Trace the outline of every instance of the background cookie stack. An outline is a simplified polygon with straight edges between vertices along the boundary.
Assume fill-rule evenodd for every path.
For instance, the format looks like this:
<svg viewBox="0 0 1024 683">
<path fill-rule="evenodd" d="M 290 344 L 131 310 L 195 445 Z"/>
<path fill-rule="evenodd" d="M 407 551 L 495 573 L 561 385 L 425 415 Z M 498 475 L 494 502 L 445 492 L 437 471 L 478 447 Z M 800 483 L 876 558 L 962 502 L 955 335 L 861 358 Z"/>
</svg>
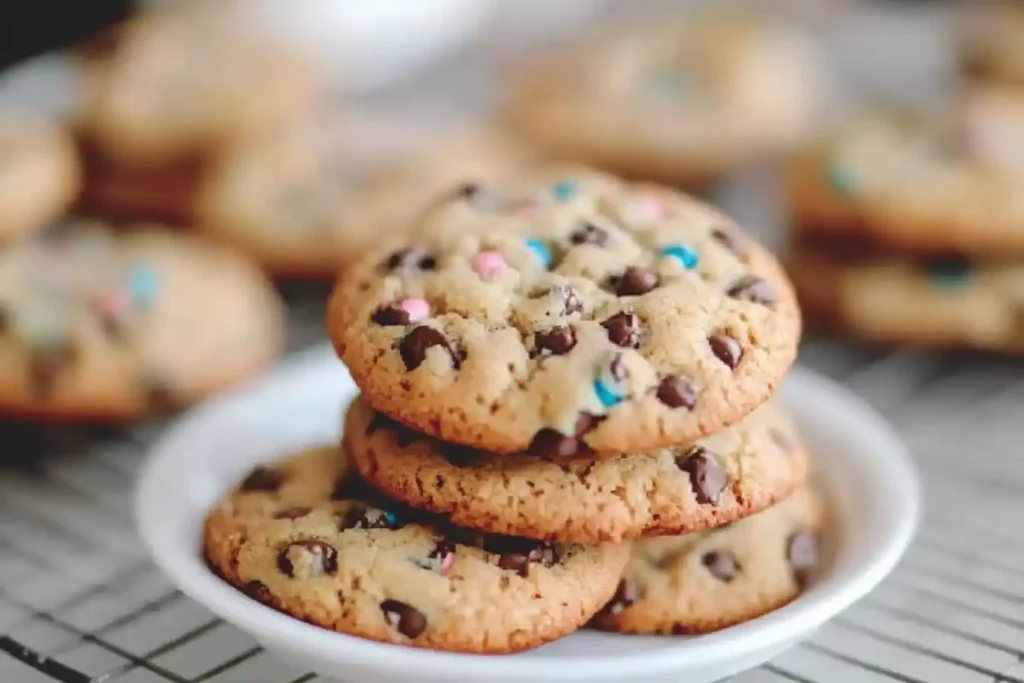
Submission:
<svg viewBox="0 0 1024 683">
<path fill-rule="evenodd" d="M 982 4 L 963 26 L 959 56 L 963 78 L 955 98 L 931 114 L 875 105 L 801 153 L 790 167 L 788 195 L 794 223 L 795 247 L 788 264 L 808 318 L 819 326 L 880 343 L 1024 354 L 1024 207 L 1019 190 L 1024 179 L 1024 89 L 1024 69 L 1017 47 L 1024 32 L 1024 14 L 1019 6 Z"/>
<path fill-rule="evenodd" d="M 815 565 L 822 510 L 808 483 L 807 449 L 772 395 L 794 361 L 801 323 L 790 285 L 773 258 L 718 212 L 682 194 L 578 169 L 553 168 L 498 185 L 464 187 L 427 214 L 413 238 L 394 240 L 360 259 L 341 278 L 329 306 L 329 334 L 363 394 L 347 410 L 341 455 L 308 453 L 253 473 L 211 515 L 207 523 L 206 558 L 225 578 L 263 602 L 326 627 L 381 640 L 443 649 L 500 652 L 529 648 L 593 622 L 604 629 L 647 633 L 701 633 L 751 618 L 792 600 Z"/>
</svg>

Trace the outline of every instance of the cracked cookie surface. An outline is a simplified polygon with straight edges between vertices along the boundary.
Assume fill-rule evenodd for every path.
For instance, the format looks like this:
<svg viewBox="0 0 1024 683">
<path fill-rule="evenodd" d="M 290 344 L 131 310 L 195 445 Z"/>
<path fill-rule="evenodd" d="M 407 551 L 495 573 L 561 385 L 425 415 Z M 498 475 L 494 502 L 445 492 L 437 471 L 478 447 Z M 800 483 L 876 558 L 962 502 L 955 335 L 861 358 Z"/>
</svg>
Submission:
<svg viewBox="0 0 1024 683">
<path fill-rule="evenodd" d="M 819 563 L 819 542 L 825 523 L 825 507 L 819 495 L 812 488 L 803 488 L 773 508 L 728 526 L 700 534 L 644 539 L 635 543 L 632 557 L 614 597 L 594 621 L 594 626 L 623 633 L 696 634 L 710 632 L 753 619 L 792 601 L 812 579 Z"/>
<path fill-rule="evenodd" d="M 383 642 L 462 652 L 501 653 L 527 649 L 570 633 L 588 621 L 613 594 L 630 552 L 627 544 L 593 546 L 539 542 L 460 529 L 436 517 L 409 509 L 385 498 L 353 473 L 337 446 L 314 448 L 253 471 L 207 515 L 203 550 L 210 566 L 231 584 L 266 605 L 322 627 Z"/>
<path fill-rule="evenodd" d="M 388 243 L 361 258 L 342 274 L 328 307 L 328 328 L 336 349 L 369 403 L 377 410 L 430 436 L 503 454 L 524 451 L 556 460 L 589 453 L 622 454 L 687 443 L 738 421 L 770 397 L 795 358 L 802 323 L 791 286 L 775 259 L 716 210 L 683 194 L 652 185 L 632 184 L 579 168 L 556 167 L 498 186 L 467 186 L 427 214 L 413 236 Z"/>
<path fill-rule="evenodd" d="M 711 528 L 754 514 L 789 496 L 807 477 L 809 466 L 807 450 L 780 405 L 767 404 L 734 426 L 691 445 L 600 459 L 578 458 L 556 463 L 526 455 L 500 456 L 440 442 L 418 434 L 375 412 L 359 397 L 350 406 L 345 421 L 344 448 L 363 477 L 389 495 L 412 506 L 445 514 L 455 523 L 492 532 L 563 541 L 592 542 L 619 541 L 640 536 L 688 533 Z"/>
</svg>

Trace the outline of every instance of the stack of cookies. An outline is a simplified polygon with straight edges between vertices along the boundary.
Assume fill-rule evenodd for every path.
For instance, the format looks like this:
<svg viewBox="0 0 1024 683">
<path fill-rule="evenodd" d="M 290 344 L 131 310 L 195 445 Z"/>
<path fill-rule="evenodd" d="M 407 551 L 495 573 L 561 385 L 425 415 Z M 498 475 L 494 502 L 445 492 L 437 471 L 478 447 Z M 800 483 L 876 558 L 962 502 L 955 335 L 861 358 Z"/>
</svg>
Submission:
<svg viewBox="0 0 1024 683">
<path fill-rule="evenodd" d="M 1019 193 L 1024 176 L 1024 67 L 1018 50 L 1024 31 L 1024 14 L 1019 6 L 984 6 L 968 25 L 959 49 L 964 76 L 954 100 L 936 113 L 879 107 L 866 111 L 799 154 L 789 170 L 788 195 L 794 223 L 795 245 L 788 266 L 809 319 L 820 327 L 887 344 L 1024 354 L 1024 204 Z"/>
<path fill-rule="evenodd" d="M 632 184 L 584 169 L 549 168 L 496 185 L 472 185 L 440 200 L 421 220 L 414 237 L 390 241 L 362 257 L 341 277 L 329 306 L 329 334 L 362 394 L 348 406 L 342 445 L 316 449 L 256 469 L 208 515 L 204 547 L 209 565 L 231 583 L 267 605 L 324 627 L 385 642 L 456 651 L 499 653 L 531 648 L 589 625 L 619 632 L 679 634 L 707 632 L 755 617 L 794 599 L 814 568 L 824 510 L 808 483 L 809 453 L 773 394 L 795 359 L 802 324 L 791 287 L 777 262 L 720 213 L 689 197 L 657 186 Z"/>
</svg>

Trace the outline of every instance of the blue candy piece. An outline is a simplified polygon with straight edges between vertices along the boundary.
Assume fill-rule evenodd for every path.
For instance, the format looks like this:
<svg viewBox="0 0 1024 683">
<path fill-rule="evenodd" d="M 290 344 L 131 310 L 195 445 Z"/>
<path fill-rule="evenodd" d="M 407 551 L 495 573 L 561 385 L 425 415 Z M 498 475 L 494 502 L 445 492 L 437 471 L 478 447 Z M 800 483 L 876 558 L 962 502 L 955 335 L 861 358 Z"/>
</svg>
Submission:
<svg viewBox="0 0 1024 683">
<path fill-rule="evenodd" d="M 685 268 L 689 270 L 695 269 L 699 262 L 699 256 L 694 250 L 684 245 L 673 244 L 662 249 L 661 254 L 678 259 Z"/>
<path fill-rule="evenodd" d="M 622 401 L 622 397 L 615 393 L 600 380 L 595 380 L 593 386 L 598 398 L 604 407 L 607 408 L 613 407 Z"/>
<path fill-rule="evenodd" d="M 947 259 L 938 261 L 932 262 L 929 269 L 932 281 L 936 286 L 943 287 L 956 287 L 961 286 L 967 282 L 970 276 L 970 264 L 967 260 L 961 259 Z"/>
<path fill-rule="evenodd" d="M 541 241 L 533 238 L 525 240 L 525 246 L 533 252 L 542 262 L 546 268 L 550 268 L 552 261 L 552 255 L 550 249 Z"/>
<path fill-rule="evenodd" d="M 397 516 L 393 512 L 384 510 L 383 514 L 386 521 L 389 526 L 394 527 L 398 525 L 398 521 Z"/>
<path fill-rule="evenodd" d="M 131 269 L 128 279 L 128 287 L 135 304 L 142 307 L 148 307 L 154 302 L 158 291 L 159 279 L 157 271 L 148 267 L 138 266 Z"/>
<path fill-rule="evenodd" d="M 565 180 L 557 183 L 550 189 L 554 198 L 561 201 L 567 200 L 573 197 L 577 192 L 579 188 L 578 182 L 571 180 Z"/>
</svg>

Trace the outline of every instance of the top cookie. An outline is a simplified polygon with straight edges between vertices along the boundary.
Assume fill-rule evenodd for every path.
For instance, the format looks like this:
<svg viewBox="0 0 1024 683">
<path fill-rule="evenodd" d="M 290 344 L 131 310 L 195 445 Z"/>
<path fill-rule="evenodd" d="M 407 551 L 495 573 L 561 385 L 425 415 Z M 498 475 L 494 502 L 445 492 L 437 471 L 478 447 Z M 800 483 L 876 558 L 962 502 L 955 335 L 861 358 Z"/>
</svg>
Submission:
<svg viewBox="0 0 1024 683">
<path fill-rule="evenodd" d="M 421 432 L 449 441 L 501 453 L 526 451 L 565 458 L 581 452 L 626 453 L 689 442 L 743 418 L 771 395 L 795 358 L 802 323 L 791 286 L 776 260 L 714 209 L 683 194 L 655 186 L 625 183 L 595 172 L 553 168 L 501 187 L 468 187 L 429 213 L 412 238 L 388 244 L 364 256 L 342 275 L 329 305 L 327 324 L 336 349 L 372 407 Z"/>
<path fill-rule="evenodd" d="M 1024 33 L 1024 7 L 1014 2 L 988 3 L 973 3 L 959 28 L 958 53 L 961 69 L 967 76 L 975 79 L 996 81 L 1015 86 L 1024 86 L 1024 44 L 1020 38 Z"/>
<path fill-rule="evenodd" d="M 810 237 L 853 238 L 871 245 L 935 256 L 958 255 L 1005 256 L 1007 251 L 1024 252 L 1024 199 L 1019 190 L 1024 174 L 1024 100 L 998 87 L 977 87 L 965 93 L 955 109 L 946 115 L 931 117 L 905 111 L 881 110 L 865 113 L 795 159 L 788 176 L 788 191 L 797 230 Z"/>
<path fill-rule="evenodd" d="M 553 155 L 603 167 L 630 177 L 663 181 L 672 184 L 702 184 L 740 163 L 788 146 L 807 129 L 816 98 L 813 54 L 803 36 L 769 21 L 736 17 L 710 16 L 673 25 L 635 29 L 616 35 L 598 37 L 563 54 L 545 57 L 516 76 L 507 106 L 508 123 Z"/>
<path fill-rule="evenodd" d="M 239 28 L 242 22 L 231 12 L 217 8 L 170 13 L 136 19 L 119 31 L 114 51 L 97 62 L 92 70 L 89 95 L 79 122 L 83 134 L 100 146 L 104 153 L 125 163 L 155 164 L 203 153 L 225 141 L 260 130 L 305 108 L 315 92 L 314 75 L 304 61 Z"/>
<path fill-rule="evenodd" d="M 332 276 L 346 263 L 390 233 L 404 229 L 438 196 L 465 183 L 494 181 L 513 168 L 524 166 L 530 157 L 523 147 L 496 130 L 482 128 L 456 132 L 449 128 L 414 131 L 399 121 L 367 121 L 365 116 L 333 112 L 328 116 L 307 117 L 291 121 L 268 135 L 234 144 L 217 156 L 203 177 L 198 202 L 198 222 L 211 234 L 235 245 L 274 274 L 305 277 Z"/>
<path fill-rule="evenodd" d="M 81 185 L 81 171 L 72 140 L 65 132 L 35 116 L 7 112 L 0 114 L 0 241 L 43 227 L 61 215 L 72 202 Z"/>
</svg>

